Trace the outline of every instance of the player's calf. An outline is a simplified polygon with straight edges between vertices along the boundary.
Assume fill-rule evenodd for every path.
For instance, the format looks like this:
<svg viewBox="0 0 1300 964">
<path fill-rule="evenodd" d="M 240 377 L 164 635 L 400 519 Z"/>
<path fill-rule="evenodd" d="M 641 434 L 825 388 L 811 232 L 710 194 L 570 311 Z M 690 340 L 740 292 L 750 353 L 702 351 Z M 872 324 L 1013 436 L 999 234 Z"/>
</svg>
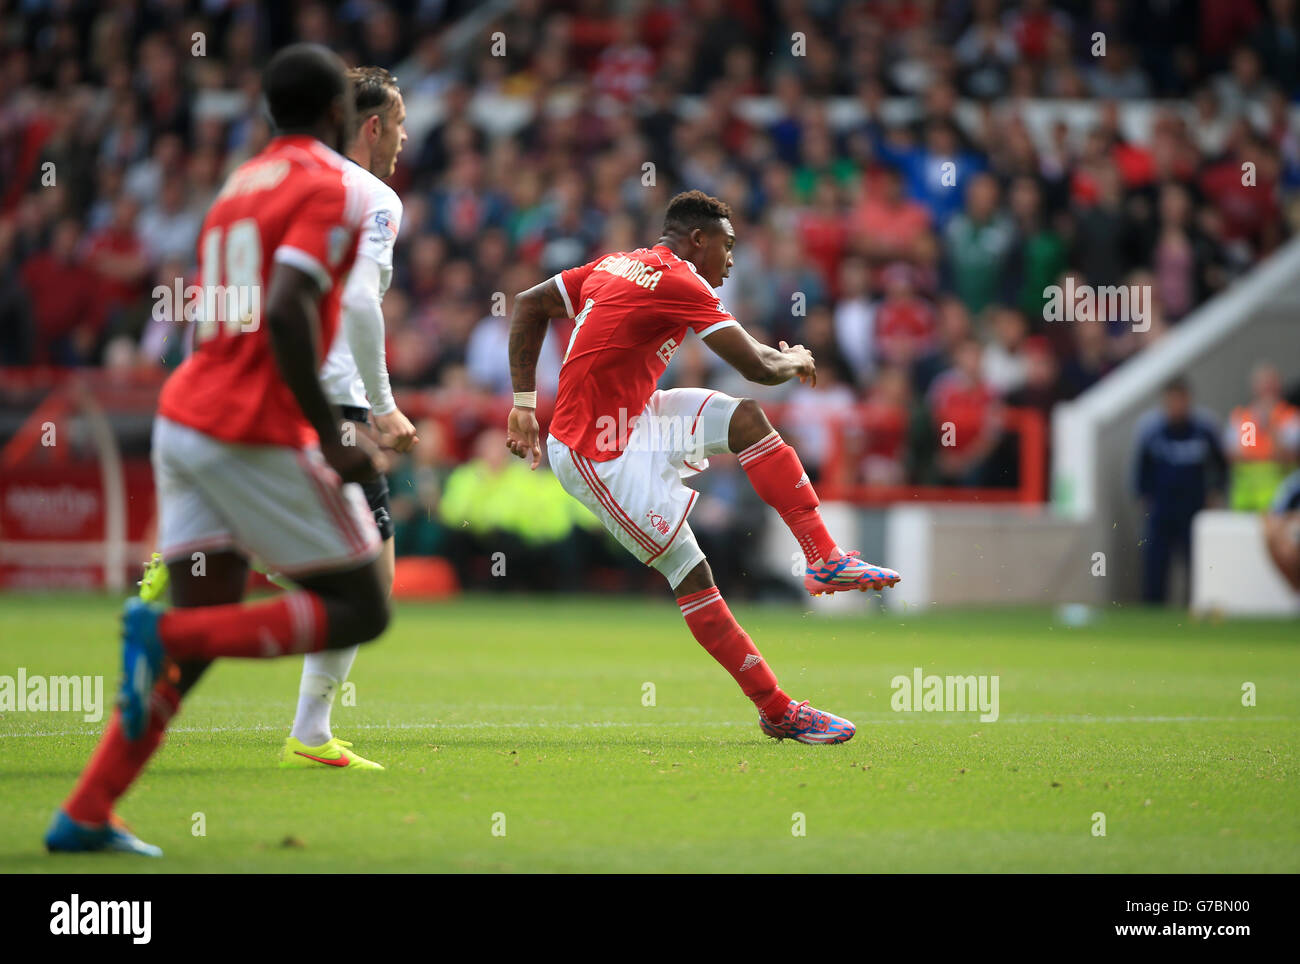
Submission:
<svg viewBox="0 0 1300 964">
<path fill-rule="evenodd" d="M 779 720 L 791 700 L 780 688 L 776 677 L 749 636 L 735 619 L 714 583 L 707 561 L 701 560 L 673 590 L 683 616 L 696 641 L 728 672 L 764 716 Z"/>
<path fill-rule="evenodd" d="M 728 428 L 728 444 L 733 453 L 739 453 L 769 436 L 775 431 L 759 403 L 753 399 L 741 399 L 733 412 Z"/>
<path fill-rule="evenodd" d="M 331 723 L 334 700 L 350 671 L 358 651 L 358 645 L 337 647 L 306 654 L 299 689 L 298 703 L 290 734 L 281 752 L 280 763 L 282 768 L 324 766 L 332 768 L 383 770 L 382 766 L 348 749 L 352 745 L 334 738 Z M 376 574 L 386 600 L 391 598 L 394 569 L 394 543 L 391 536 L 384 539 L 376 565 Z M 363 605 L 373 606 L 372 600 Z"/>
<path fill-rule="evenodd" d="M 795 537 L 806 559 L 805 588 L 813 595 L 852 590 L 865 591 L 882 589 L 896 584 L 900 578 L 897 572 L 862 561 L 856 552 L 844 552 L 830 535 L 820 514 L 818 496 L 796 452 L 771 425 L 759 405 L 750 398 L 737 405 L 729 430 L 729 440 L 758 495 L 778 512 Z"/>
<path fill-rule="evenodd" d="M 689 628 L 702 647 L 729 672 L 758 709 L 761 729 L 768 736 L 811 744 L 841 743 L 852 738 L 856 729 L 850 721 L 811 707 L 807 701 L 795 702 L 781 689 L 776 677 L 746 632 L 737 622 L 714 584 L 708 562 L 701 560 L 674 589 L 681 610 Z"/>
</svg>

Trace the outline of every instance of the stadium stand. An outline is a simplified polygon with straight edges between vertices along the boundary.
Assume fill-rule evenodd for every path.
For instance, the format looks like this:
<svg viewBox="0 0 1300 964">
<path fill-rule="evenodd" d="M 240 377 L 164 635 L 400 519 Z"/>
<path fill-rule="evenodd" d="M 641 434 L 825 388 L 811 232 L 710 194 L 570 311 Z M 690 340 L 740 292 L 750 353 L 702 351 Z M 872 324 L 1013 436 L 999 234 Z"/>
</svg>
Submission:
<svg viewBox="0 0 1300 964">
<path fill-rule="evenodd" d="M 158 311 L 156 289 L 192 282 L 197 226 L 227 171 L 263 146 L 270 134 L 258 101 L 258 72 L 270 52 L 295 39 L 324 41 L 353 63 L 381 64 L 395 73 L 407 99 L 409 141 L 392 182 L 407 205 L 392 287 L 384 302 L 391 376 L 405 410 L 440 424 L 445 475 L 469 457 L 481 432 L 498 427 L 508 387 L 505 300 L 554 272 L 604 252 L 654 241 L 666 199 L 683 187 L 719 194 L 736 210 L 737 263 L 721 297 L 758 338 L 806 343 L 818 354 L 821 386 L 745 387 L 697 344 L 680 354 L 667 379 L 751 394 L 775 408 L 780 429 L 804 450 L 827 499 L 866 506 L 969 504 L 992 518 L 1052 517 L 1052 546 L 1102 544 L 1117 560 L 1109 596 L 1135 594 L 1137 511 L 1123 488 L 1133 420 L 1171 373 L 1186 371 L 1220 420 L 1244 400 L 1246 371 L 1262 357 L 1277 360 L 1293 396 L 1299 374 L 1289 279 L 1294 277 L 1300 126 L 1293 103 L 1300 90 L 1300 20 L 1292 3 L 1221 0 L 1182 4 L 696 0 L 689 2 L 433 3 L 33 2 L 8 7 L 0 40 L 5 94 L 0 120 L 0 446 L 4 446 L 0 569 L 12 583 L 31 553 L 12 544 L 53 457 L 38 444 L 45 406 L 77 411 L 86 464 L 57 483 L 102 499 L 74 541 L 104 541 L 106 582 L 115 586 L 150 532 L 124 506 L 150 501 L 139 459 L 140 399 L 187 351 L 186 324 Z M 1139 288 L 1149 295 L 1144 327 L 1114 313 L 1094 321 L 1054 321 L 1045 287 Z M 413 457 L 393 477 L 427 480 L 412 526 L 438 518 L 439 487 Z M 558 322 L 538 377 L 545 408 L 568 329 Z M 884 546 L 887 523 L 878 507 L 862 514 L 867 556 Z M 436 533 L 411 530 L 399 545 L 444 547 Z M 944 446 L 943 427 L 987 444 Z"/>
</svg>

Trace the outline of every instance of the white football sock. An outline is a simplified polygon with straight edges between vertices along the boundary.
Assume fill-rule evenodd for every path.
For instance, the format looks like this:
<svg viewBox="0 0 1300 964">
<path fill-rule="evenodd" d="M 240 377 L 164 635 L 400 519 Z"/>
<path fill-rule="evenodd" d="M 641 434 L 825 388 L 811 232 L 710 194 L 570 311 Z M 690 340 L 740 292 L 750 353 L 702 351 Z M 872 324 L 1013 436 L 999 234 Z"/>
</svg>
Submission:
<svg viewBox="0 0 1300 964">
<path fill-rule="evenodd" d="M 336 694 L 351 669 L 359 647 L 355 645 L 345 648 L 319 651 L 305 655 L 298 706 L 291 733 L 292 737 L 311 747 L 322 745 L 331 739 L 330 716 Z"/>
</svg>

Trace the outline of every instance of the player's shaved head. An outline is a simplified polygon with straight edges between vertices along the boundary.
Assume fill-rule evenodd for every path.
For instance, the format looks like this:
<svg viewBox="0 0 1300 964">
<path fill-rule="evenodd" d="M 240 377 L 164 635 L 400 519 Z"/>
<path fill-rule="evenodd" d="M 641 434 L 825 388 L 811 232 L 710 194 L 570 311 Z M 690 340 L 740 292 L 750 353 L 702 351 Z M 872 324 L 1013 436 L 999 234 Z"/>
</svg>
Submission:
<svg viewBox="0 0 1300 964">
<path fill-rule="evenodd" d="M 333 104 L 341 98 L 346 102 L 351 97 L 344 61 L 326 47 L 316 44 L 298 43 L 284 48 L 272 58 L 263 75 L 263 87 L 272 120 L 280 131 L 308 130 L 319 127 L 327 120 Z"/>
<path fill-rule="evenodd" d="M 715 230 L 722 220 L 730 220 L 732 216 L 731 208 L 726 203 L 699 190 L 691 190 L 677 194 L 671 199 L 666 212 L 663 231 L 666 236 L 686 236 L 698 228 L 707 231 Z"/>
</svg>

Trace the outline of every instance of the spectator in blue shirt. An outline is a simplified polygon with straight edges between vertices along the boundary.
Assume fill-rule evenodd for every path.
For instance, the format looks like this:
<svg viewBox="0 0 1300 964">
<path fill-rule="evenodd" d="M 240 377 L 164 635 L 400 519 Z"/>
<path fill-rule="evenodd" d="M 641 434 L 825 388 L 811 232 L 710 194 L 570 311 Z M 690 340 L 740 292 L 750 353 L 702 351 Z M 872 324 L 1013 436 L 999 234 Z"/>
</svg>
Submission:
<svg viewBox="0 0 1300 964">
<path fill-rule="evenodd" d="M 961 210 L 969 180 L 988 167 L 983 156 L 963 149 L 956 129 L 946 120 L 933 120 L 926 127 L 923 144 L 911 144 L 901 128 L 878 137 L 873 145 L 879 160 L 902 171 L 908 197 L 923 204 L 930 210 L 934 223 L 941 229 L 952 216 Z"/>
</svg>

